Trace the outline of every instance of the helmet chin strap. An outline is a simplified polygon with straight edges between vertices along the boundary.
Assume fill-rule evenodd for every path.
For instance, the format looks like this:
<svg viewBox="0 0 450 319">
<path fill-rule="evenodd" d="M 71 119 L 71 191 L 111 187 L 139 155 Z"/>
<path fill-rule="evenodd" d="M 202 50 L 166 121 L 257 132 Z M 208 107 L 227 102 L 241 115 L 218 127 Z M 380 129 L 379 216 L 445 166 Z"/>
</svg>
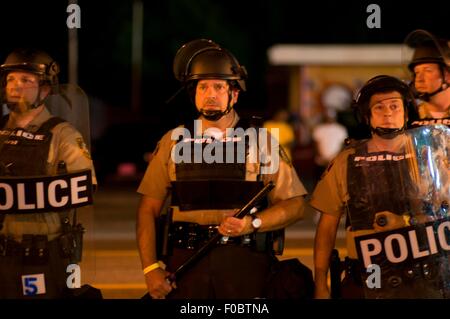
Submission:
<svg viewBox="0 0 450 319">
<path fill-rule="evenodd" d="M 430 93 L 426 92 L 422 93 L 423 92 L 418 92 L 418 96 L 417 97 L 421 100 L 426 101 L 424 102 L 429 102 L 432 96 L 433 96 L 441 92 L 446 90 L 449 86 L 445 83 L 443 85 L 436 90 Z"/>
<path fill-rule="evenodd" d="M 443 82 L 441 86 L 436 90 L 430 93 L 426 92 L 418 92 L 416 89 L 417 94 L 417 98 L 418 98 L 423 101 L 428 102 L 430 101 L 431 97 L 439 93 L 444 91 L 449 88 L 450 84 L 446 82 L 444 76 L 442 76 Z"/>
<path fill-rule="evenodd" d="M 371 127 L 371 132 L 379 136 L 384 139 L 392 139 L 394 138 L 405 131 L 405 126 L 401 127 L 403 128 L 387 128 L 377 127 L 375 128 Z"/>
<path fill-rule="evenodd" d="M 50 94 L 48 94 L 42 99 L 40 99 L 41 88 L 39 87 L 38 91 L 38 95 L 33 103 L 31 103 L 31 104 L 25 101 L 24 104 L 26 104 L 27 110 L 31 110 L 36 108 L 43 104 L 46 101 Z M 19 103 L 17 102 L 7 102 L 5 103 L 7 106 L 11 111 L 18 107 Z"/>
</svg>

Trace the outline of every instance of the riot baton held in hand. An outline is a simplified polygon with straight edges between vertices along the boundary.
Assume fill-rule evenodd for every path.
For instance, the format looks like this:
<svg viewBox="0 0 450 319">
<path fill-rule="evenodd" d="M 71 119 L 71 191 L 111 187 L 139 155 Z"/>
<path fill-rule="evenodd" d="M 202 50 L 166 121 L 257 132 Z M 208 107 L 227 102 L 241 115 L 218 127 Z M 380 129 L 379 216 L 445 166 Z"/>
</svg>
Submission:
<svg viewBox="0 0 450 319">
<path fill-rule="evenodd" d="M 174 273 L 170 275 L 168 279 L 171 281 L 173 281 L 184 273 L 186 269 L 197 261 L 204 254 L 214 247 L 223 235 L 218 232 L 211 238 L 205 244 L 185 262 L 176 269 Z M 251 200 L 236 213 L 233 217 L 241 219 L 248 215 L 255 204 L 266 196 L 275 186 L 273 182 L 270 182 L 262 188 Z"/>
<path fill-rule="evenodd" d="M 167 277 L 167 280 L 171 282 L 175 282 L 176 278 L 180 278 L 184 274 L 186 270 L 196 262 L 205 254 L 213 248 L 221 238 L 223 235 L 218 232 L 212 237 L 186 261 L 175 270 L 171 275 Z M 233 217 L 241 219 L 250 213 L 251 209 L 272 190 L 275 186 L 274 182 L 269 182 L 244 206 L 236 213 Z M 150 298 L 148 293 L 142 297 L 145 298 Z"/>
</svg>

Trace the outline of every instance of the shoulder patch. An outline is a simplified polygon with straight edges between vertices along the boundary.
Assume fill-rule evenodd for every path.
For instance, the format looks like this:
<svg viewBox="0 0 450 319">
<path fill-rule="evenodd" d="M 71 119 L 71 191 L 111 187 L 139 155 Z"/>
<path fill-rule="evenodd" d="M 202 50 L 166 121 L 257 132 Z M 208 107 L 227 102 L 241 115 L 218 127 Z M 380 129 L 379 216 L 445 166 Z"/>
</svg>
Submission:
<svg viewBox="0 0 450 319">
<path fill-rule="evenodd" d="M 87 148 L 87 146 L 81 137 L 77 137 L 76 140 L 78 146 L 81 150 L 84 156 L 90 160 L 91 160 L 91 157 L 89 152 Z"/>
</svg>

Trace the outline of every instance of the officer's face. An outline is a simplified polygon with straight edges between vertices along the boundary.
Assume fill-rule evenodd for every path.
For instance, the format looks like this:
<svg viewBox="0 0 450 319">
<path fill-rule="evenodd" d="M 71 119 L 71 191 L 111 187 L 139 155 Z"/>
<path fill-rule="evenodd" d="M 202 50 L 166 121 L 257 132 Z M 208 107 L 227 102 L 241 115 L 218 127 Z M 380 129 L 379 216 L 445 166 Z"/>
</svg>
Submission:
<svg viewBox="0 0 450 319">
<path fill-rule="evenodd" d="M 402 96 L 399 92 L 394 91 L 387 93 L 377 93 L 372 96 L 369 103 L 370 107 L 371 113 L 370 123 L 372 127 L 391 128 L 399 128 L 403 127 L 404 123 L 404 108 Z"/>
<path fill-rule="evenodd" d="M 200 80 L 196 86 L 196 90 L 195 101 L 197 109 L 201 110 L 212 111 L 222 111 L 226 110 L 228 103 L 230 87 L 227 81 L 223 80 L 216 80 L 212 79 L 210 80 Z M 238 91 L 233 89 L 231 92 L 231 106 L 237 101 Z"/>
<path fill-rule="evenodd" d="M 415 79 L 415 82 L 414 82 L 416 90 L 421 93 L 431 93 L 435 91 L 441 87 L 443 83 L 440 70 L 439 65 L 434 63 L 425 63 L 414 66 Z"/>
<path fill-rule="evenodd" d="M 23 72 L 18 72 L 14 71 L 9 73 L 6 77 L 6 97 L 8 102 L 14 103 L 18 106 L 12 111 L 23 112 L 27 111 L 29 105 L 35 102 L 38 96 L 39 92 L 39 77 L 33 73 Z M 42 91 L 49 91 L 46 89 L 41 91 L 41 95 L 48 93 Z"/>
</svg>

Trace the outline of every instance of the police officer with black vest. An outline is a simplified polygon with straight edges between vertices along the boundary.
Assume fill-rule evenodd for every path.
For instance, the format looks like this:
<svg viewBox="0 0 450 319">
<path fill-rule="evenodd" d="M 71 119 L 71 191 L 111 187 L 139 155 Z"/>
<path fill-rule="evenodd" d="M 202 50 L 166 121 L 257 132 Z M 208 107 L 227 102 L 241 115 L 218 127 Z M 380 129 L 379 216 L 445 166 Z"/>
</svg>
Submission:
<svg viewBox="0 0 450 319">
<path fill-rule="evenodd" d="M 59 86 L 58 82 L 59 64 L 45 52 L 34 49 L 17 49 L 8 55 L 5 62 L 0 67 L 2 110 L 6 113 L 0 120 L 0 176 L 3 186 L 21 177 L 22 189 L 9 187 L 3 198 L 0 215 L 0 298 L 55 298 L 68 297 L 67 288 L 74 288 L 78 285 L 68 287 L 68 265 L 73 263 L 75 268 L 81 256 L 81 239 L 83 231 L 81 224 L 72 225 L 71 212 L 43 212 L 49 204 L 48 197 L 55 195 L 53 202 L 60 208 L 66 204 L 61 200 L 68 197 L 60 191 L 69 187 L 64 180 L 55 181 L 59 186 L 52 188 L 55 192 L 47 195 L 47 182 L 37 182 L 34 192 L 28 187 L 34 182 L 33 178 L 42 178 L 84 169 L 93 177 L 87 184 L 95 184 L 95 177 L 93 165 L 88 149 L 80 132 L 62 118 L 53 116 L 47 107 L 51 97 L 57 95 Z M 12 205 L 5 205 L 9 200 Z M 54 105 L 58 104 L 54 98 Z"/>
<path fill-rule="evenodd" d="M 143 270 L 149 294 L 153 298 L 248 298 L 263 297 L 266 283 L 274 257 L 274 231 L 282 229 L 302 218 L 304 210 L 304 196 L 306 192 L 289 160 L 271 137 L 240 118 L 234 108 L 240 93 L 246 90 L 247 72 L 232 53 L 210 40 L 200 39 L 186 43 L 178 51 L 174 60 L 174 74 L 189 94 L 199 116 L 195 123 L 188 123 L 166 133 L 159 142 L 138 190 L 142 195 L 138 211 L 137 238 Z M 189 268 L 184 275 L 174 281 L 166 279 L 217 232 L 223 235 L 214 248 Z M 171 217 L 168 234 L 164 240 L 167 269 L 161 264 L 155 222 L 159 217 L 166 200 Z M 261 203 L 252 209 L 252 214 L 240 219 L 233 216 L 261 187 L 272 181 L 276 187 L 268 194 L 267 203 Z"/>
<path fill-rule="evenodd" d="M 354 142 L 341 152 L 331 163 L 314 190 L 310 203 L 321 215 L 317 228 L 314 251 L 316 298 L 330 298 L 330 291 L 327 284 L 327 276 L 340 218 L 346 216 L 347 259 L 344 268 L 346 275 L 341 288 L 341 297 L 348 298 L 440 298 L 442 289 L 439 274 L 448 274 L 449 268 L 447 256 L 440 256 L 438 251 L 418 257 L 417 251 L 433 250 L 422 235 L 410 235 L 424 233 L 424 223 L 441 220 L 448 214 L 448 165 L 445 139 L 448 134 L 446 128 L 405 130 L 409 109 L 414 109 L 415 99 L 408 85 L 391 76 L 382 75 L 370 79 L 361 89 L 354 104 L 360 122 L 370 127 L 371 139 Z M 366 272 L 366 260 L 381 268 L 379 286 L 368 286 L 363 275 L 373 274 L 373 270 Z M 405 243 L 403 247 L 416 247 L 415 256 L 408 255 L 408 249 L 399 249 L 396 239 Z M 370 236 L 370 243 L 365 251 L 356 239 Z M 381 240 L 390 234 L 390 239 Z"/>
<path fill-rule="evenodd" d="M 405 54 L 404 58 L 408 64 L 408 68 L 412 75 L 412 87 L 416 97 L 419 101 L 418 106 L 419 119 L 413 122 L 413 127 L 424 125 L 443 124 L 450 125 L 450 49 L 448 40 L 436 38 L 434 35 L 424 30 L 415 30 L 409 34 L 405 39 L 406 47 L 410 49 L 405 52 L 412 52 L 411 58 Z"/>
</svg>

